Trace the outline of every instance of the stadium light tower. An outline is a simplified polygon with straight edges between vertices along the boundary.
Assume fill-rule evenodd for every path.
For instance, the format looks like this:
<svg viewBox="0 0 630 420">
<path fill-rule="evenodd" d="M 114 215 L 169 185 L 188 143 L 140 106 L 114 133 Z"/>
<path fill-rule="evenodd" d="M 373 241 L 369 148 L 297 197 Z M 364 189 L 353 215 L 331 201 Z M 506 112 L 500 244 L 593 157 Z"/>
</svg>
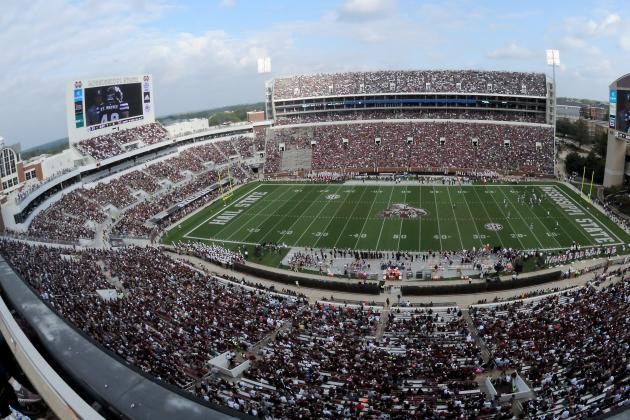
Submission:
<svg viewBox="0 0 630 420">
<path fill-rule="evenodd" d="M 556 84 L 555 71 L 556 67 L 560 65 L 559 51 L 554 49 L 546 49 L 546 55 L 547 65 L 552 66 L 553 90 L 553 108 L 554 112 L 553 121 L 553 149 L 554 175 L 556 170 L 556 156 L 557 151 L 556 146 L 556 132 L 557 110 L 557 105 L 556 101 L 557 95 L 557 88 Z"/>
</svg>

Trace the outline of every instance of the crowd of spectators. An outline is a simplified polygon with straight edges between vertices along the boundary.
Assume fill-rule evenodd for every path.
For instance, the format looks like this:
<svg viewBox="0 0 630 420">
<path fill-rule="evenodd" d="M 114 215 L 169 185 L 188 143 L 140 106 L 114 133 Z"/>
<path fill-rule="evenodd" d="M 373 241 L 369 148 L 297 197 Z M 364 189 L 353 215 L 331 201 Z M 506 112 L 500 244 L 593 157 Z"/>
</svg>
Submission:
<svg viewBox="0 0 630 420">
<path fill-rule="evenodd" d="M 139 147 L 158 143 L 168 139 L 168 132 L 158 122 L 127 129 L 81 141 L 76 146 L 81 153 L 91 156 L 97 160 L 104 160 L 120 154 L 125 151 L 124 145 L 135 142 L 139 142 Z"/>
<path fill-rule="evenodd" d="M 31 223 L 25 237 L 44 240 L 57 240 L 75 242 L 79 239 L 94 239 L 94 232 L 93 223 L 103 223 L 107 217 L 102 211 L 98 204 L 84 197 L 80 192 L 84 190 L 75 190 L 63 196 L 63 197 L 36 215 Z M 93 222 L 92 226 L 88 222 Z"/>
<path fill-rule="evenodd" d="M 155 248 L 125 248 L 117 251 L 101 250 L 76 251 L 2 241 L 0 251 L 20 276 L 34 288 L 42 299 L 55 311 L 106 349 L 152 376 L 183 388 L 206 374 L 208 360 L 224 351 L 242 351 L 256 343 L 281 325 L 283 321 L 294 316 L 301 303 L 296 299 L 288 299 L 258 291 L 246 290 L 240 287 L 226 285 L 181 263 L 170 258 Z M 96 290 L 116 288 L 118 299 L 104 300 L 97 294 Z"/>
<path fill-rule="evenodd" d="M 104 207 L 110 205 L 112 205 L 119 209 L 123 209 L 137 200 L 132 196 L 125 183 L 122 179 L 118 178 L 109 182 L 103 182 L 97 183 L 93 188 L 84 188 L 80 190 L 81 194 Z"/>
<path fill-rule="evenodd" d="M 332 111 L 305 113 L 296 115 L 285 115 L 281 114 L 277 115 L 274 121 L 276 125 L 282 125 L 344 121 L 367 120 L 400 119 L 454 119 L 477 120 L 509 121 L 545 124 L 545 113 L 518 112 L 513 110 L 507 111 L 490 111 L 482 109 L 448 110 L 402 110 L 393 108 L 386 110 L 368 110 L 360 111 L 356 110 L 344 111 L 336 110 Z"/>
<path fill-rule="evenodd" d="M 547 95 L 546 78 L 543 73 L 533 73 L 471 70 L 414 70 L 410 71 L 382 71 L 303 75 L 275 79 L 273 85 L 273 100 L 305 97 L 362 94 L 441 92 L 543 96 Z"/>
<path fill-rule="evenodd" d="M 386 321 L 385 333 L 382 340 L 376 337 L 381 308 L 334 306 L 327 304 L 318 304 L 305 308 L 294 317 L 291 330 L 279 333 L 262 351 L 261 356 L 252 358 L 253 366 L 244 374 L 245 379 L 233 384 L 224 381 L 204 380 L 196 388 L 197 393 L 208 400 L 222 403 L 255 416 L 268 416 L 274 418 L 403 418 L 453 418 L 497 414 L 495 408 L 488 404 L 473 379 L 479 371 L 479 356 L 459 312 L 451 309 L 440 313 L 418 311 L 392 314 Z"/>
<path fill-rule="evenodd" d="M 497 366 L 504 368 L 515 368 L 533 386 L 537 396 L 525 405 L 526 414 L 534 418 L 554 418 L 575 416 L 593 417 L 603 414 L 603 410 L 628 403 L 630 396 L 630 366 L 628 359 L 630 348 L 630 280 L 626 278 L 625 269 L 614 273 L 607 273 L 622 277 L 618 281 L 601 288 L 591 285 L 527 303 L 520 302 L 495 306 L 490 308 L 474 308 L 472 314 L 476 326 L 492 353 Z"/>
<path fill-rule="evenodd" d="M 551 127 L 480 123 L 442 122 L 424 122 L 394 123 L 378 122 L 313 126 L 306 130 L 302 127 L 281 128 L 273 130 L 275 134 L 267 140 L 265 170 L 266 174 L 282 171 L 282 152 L 279 147 L 283 142 L 285 150 L 300 149 L 312 149 L 311 170 L 349 171 L 383 171 L 404 170 L 436 172 L 447 169 L 463 171 L 493 171 L 503 173 L 553 174 L 553 136 Z M 311 140 L 317 142 L 313 146 Z"/>
<path fill-rule="evenodd" d="M 138 191 L 143 191 L 147 193 L 152 193 L 156 191 L 159 187 L 156 179 L 145 173 L 139 170 L 134 170 L 123 175 L 119 178 L 122 183 L 127 186 L 133 190 Z"/>
<path fill-rule="evenodd" d="M 182 172 L 186 168 L 178 165 L 180 159 L 173 157 L 156 163 L 146 165 L 146 167 L 142 170 L 149 175 L 159 180 L 166 179 L 173 183 L 177 183 L 181 181 L 185 178 Z"/>
</svg>

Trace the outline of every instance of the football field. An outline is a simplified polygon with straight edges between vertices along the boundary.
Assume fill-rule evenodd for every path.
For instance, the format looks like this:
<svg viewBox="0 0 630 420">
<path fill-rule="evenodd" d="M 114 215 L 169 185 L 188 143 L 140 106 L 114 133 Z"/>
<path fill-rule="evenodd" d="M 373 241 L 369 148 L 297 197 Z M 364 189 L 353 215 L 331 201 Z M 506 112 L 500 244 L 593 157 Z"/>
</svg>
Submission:
<svg viewBox="0 0 630 420">
<path fill-rule="evenodd" d="M 218 200 L 187 219 L 164 236 L 163 242 L 181 241 L 214 241 L 229 247 L 238 244 L 252 245 L 271 242 L 301 247 L 394 251 L 456 250 L 478 248 L 484 244 L 524 250 L 542 249 L 547 250 L 568 248 L 574 241 L 582 246 L 619 245 L 629 242 L 627 235 L 601 213 L 564 185 L 553 183 L 548 184 L 436 186 L 413 184 L 364 185 L 269 183 L 256 182 L 240 187 L 226 203 Z"/>
</svg>

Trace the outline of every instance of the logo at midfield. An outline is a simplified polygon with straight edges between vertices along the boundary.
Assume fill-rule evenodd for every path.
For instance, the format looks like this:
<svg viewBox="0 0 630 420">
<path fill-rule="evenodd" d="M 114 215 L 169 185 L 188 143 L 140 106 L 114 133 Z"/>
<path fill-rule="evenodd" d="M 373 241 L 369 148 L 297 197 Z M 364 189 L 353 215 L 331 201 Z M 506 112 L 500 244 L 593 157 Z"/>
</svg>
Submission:
<svg viewBox="0 0 630 420">
<path fill-rule="evenodd" d="M 408 219 L 416 219 L 429 214 L 428 211 L 422 208 L 418 208 L 412 207 L 406 204 L 397 203 L 390 206 L 390 207 L 383 211 L 381 216 L 384 218 L 394 218 L 396 217 Z"/>
<path fill-rule="evenodd" d="M 331 200 L 335 200 L 340 198 L 340 195 L 338 194 L 329 194 L 325 196 L 326 199 Z"/>
<path fill-rule="evenodd" d="M 489 230 L 490 231 L 499 231 L 503 229 L 503 227 L 501 224 L 495 223 L 488 223 L 484 225 L 485 229 Z"/>
</svg>

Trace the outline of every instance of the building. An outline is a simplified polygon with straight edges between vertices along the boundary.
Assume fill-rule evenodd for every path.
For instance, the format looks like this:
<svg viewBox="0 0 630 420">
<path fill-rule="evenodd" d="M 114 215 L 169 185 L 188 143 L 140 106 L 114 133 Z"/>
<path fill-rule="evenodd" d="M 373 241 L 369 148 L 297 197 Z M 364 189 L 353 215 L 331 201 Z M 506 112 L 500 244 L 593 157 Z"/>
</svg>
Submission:
<svg viewBox="0 0 630 420">
<path fill-rule="evenodd" d="M 630 174 L 630 149 L 627 144 L 630 140 L 630 134 L 628 131 L 628 118 L 630 111 L 630 74 L 626 74 L 613 82 L 610 86 L 610 104 L 607 154 L 603 187 L 609 187 L 621 185 L 626 182 Z"/>
<path fill-rule="evenodd" d="M 581 114 L 581 107 L 572 105 L 563 105 L 557 104 L 557 118 L 565 118 L 573 120 L 580 118 Z"/>
<path fill-rule="evenodd" d="M 608 108 L 601 106 L 582 106 L 580 109 L 580 116 L 586 119 L 602 121 L 608 121 Z"/>
<path fill-rule="evenodd" d="M 265 115 L 264 111 L 250 111 L 248 112 L 247 113 L 247 122 L 260 122 L 265 120 Z"/>
</svg>

